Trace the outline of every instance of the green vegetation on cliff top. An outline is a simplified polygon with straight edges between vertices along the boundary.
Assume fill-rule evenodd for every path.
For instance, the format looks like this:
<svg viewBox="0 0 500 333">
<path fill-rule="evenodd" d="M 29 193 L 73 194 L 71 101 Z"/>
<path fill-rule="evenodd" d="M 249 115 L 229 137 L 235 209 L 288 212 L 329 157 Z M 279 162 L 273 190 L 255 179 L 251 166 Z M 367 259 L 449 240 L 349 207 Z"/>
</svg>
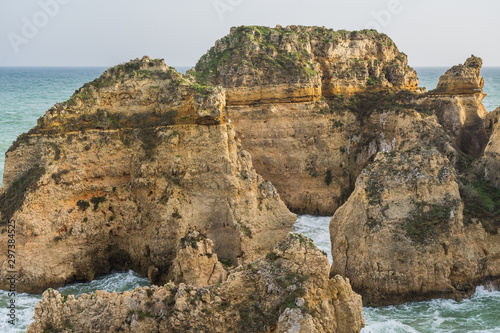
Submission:
<svg viewBox="0 0 500 333">
<path fill-rule="evenodd" d="M 273 82 L 281 77 L 285 77 L 298 80 L 309 80 L 318 74 L 313 63 L 313 56 L 309 49 L 311 42 L 334 46 L 338 44 L 341 39 L 350 39 L 375 38 L 384 45 L 393 46 L 394 44 L 390 38 L 373 30 L 349 31 L 342 30 L 336 31 L 322 27 L 310 27 L 296 26 L 271 28 L 260 26 L 239 26 L 231 29 L 231 33 L 218 41 L 198 62 L 195 67 L 195 71 L 190 73 L 202 84 L 220 84 L 221 76 L 232 73 L 236 75 L 240 66 L 246 67 L 246 72 L 261 71 L 265 78 L 266 82 Z M 294 45 L 294 51 L 287 50 L 285 45 Z M 224 85 L 229 85 L 226 81 Z"/>
</svg>

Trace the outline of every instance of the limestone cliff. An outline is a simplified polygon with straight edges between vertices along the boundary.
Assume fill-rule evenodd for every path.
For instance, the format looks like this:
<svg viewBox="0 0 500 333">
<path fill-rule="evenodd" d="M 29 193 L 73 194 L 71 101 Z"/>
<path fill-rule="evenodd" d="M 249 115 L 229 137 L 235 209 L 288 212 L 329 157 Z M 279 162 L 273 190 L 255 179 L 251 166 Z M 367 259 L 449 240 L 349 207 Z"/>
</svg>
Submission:
<svg viewBox="0 0 500 333">
<path fill-rule="evenodd" d="M 408 66 L 406 55 L 400 52 L 390 38 L 373 30 L 367 30 L 351 32 L 339 31 L 318 27 L 293 26 L 272 28 L 256 26 L 233 27 L 228 36 L 221 39 L 200 59 L 192 73 L 203 83 L 226 87 L 228 105 L 263 103 L 315 101 L 322 96 L 330 96 L 342 93 L 349 94 L 369 90 L 379 90 L 383 88 L 391 88 L 415 90 L 418 85 L 418 79 L 414 70 Z"/>
<path fill-rule="evenodd" d="M 233 127 L 222 114 L 225 102 L 223 89 L 197 85 L 162 62 L 145 57 L 107 70 L 100 78 L 84 86 L 68 101 L 51 108 L 30 132 L 19 137 L 6 154 L 4 185 L 0 198 L 1 225 L 5 230 L 6 220 L 16 220 L 16 255 L 20 259 L 16 267 L 19 273 L 18 292 L 41 292 L 48 287 L 57 287 L 74 280 L 90 280 L 113 269 L 132 269 L 156 283 L 165 283 L 179 248 L 179 243 L 186 231 L 194 228 L 209 239 L 206 250 L 235 265 L 249 262 L 266 253 L 291 230 L 295 217 L 285 206 L 272 184 L 262 179 L 253 169 L 250 154 L 242 148 L 234 133 Z M 3 253 L 0 287 L 5 288 L 6 260 Z M 0 241 L 6 243 L 7 233 L 2 233 Z"/>
<path fill-rule="evenodd" d="M 295 212 L 325 215 L 332 214 L 349 196 L 357 176 L 377 151 L 389 151 L 411 141 L 420 134 L 401 128 L 415 122 L 424 127 L 436 127 L 432 120 L 423 120 L 416 112 L 392 112 L 408 109 L 401 104 L 409 98 L 402 91 L 416 91 L 418 83 L 415 71 L 408 66 L 407 58 L 386 35 L 369 30 L 355 32 L 337 31 L 316 27 L 291 26 L 277 28 L 258 27 L 240 27 L 231 29 L 230 34 L 217 42 L 189 73 L 200 82 L 223 86 L 226 90 L 227 114 L 234 124 L 239 138 L 251 154 L 257 172 L 273 183 L 289 208 Z M 375 115 L 372 124 L 368 119 L 371 114 Z"/>
<path fill-rule="evenodd" d="M 254 332 L 359 332 L 365 323 L 361 311 L 361 297 L 351 290 L 348 280 L 338 276 L 329 279 L 328 272 L 329 265 L 326 255 L 317 249 L 311 241 L 301 235 L 291 234 L 264 257 L 234 270 L 225 282 L 218 285 L 196 288 L 182 284 L 169 283 L 164 286 L 137 288 L 133 291 L 118 294 L 99 291 L 90 295 L 83 294 L 79 299 L 71 295 L 66 297 L 53 290 L 46 291 L 41 302 L 35 307 L 35 321 L 28 328 L 27 333 L 47 331 L 98 332 Z"/>
<path fill-rule="evenodd" d="M 364 303 L 371 305 L 399 304 L 406 301 L 442 297 L 459 299 L 472 294 L 479 283 L 500 279 L 500 249 L 497 231 L 488 230 L 477 218 L 465 220 L 463 199 L 467 214 L 471 203 L 466 194 L 474 192 L 474 186 L 463 184 L 464 180 L 458 180 L 453 165 L 434 148 L 427 147 L 410 151 L 376 155 L 375 162 L 363 171 L 357 180 L 355 190 L 349 199 L 332 217 L 330 228 L 333 258 L 331 275 L 340 274 L 350 278 L 354 290 L 362 294 Z"/>
<path fill-rule="evenodd" d="M 275 185 L 286 204 L 293 212 L 330 215 L 347 200 L 361 171 L 372 161 L 376 153 L 429 145 L 437 147 L 454 163 L 461 163 L 467 156 L 480 157 L 487 141 L 484 120 L 486 112 L 482 103 L 484 81 L 480 73 L 482 59 L 473 56 L 462 65 L 455 66 L 443 75 L 436 90 L 426 93 L 419 89 L 415 71 L 408 65 L 407 58 L 386 35 L 369 30 L 353 32 L 335 31 L 324 28 L 296 26 L 270 28 L 253 26 L 233 28 L 229 35 L 216 42 L 189 73 L 199 82 L 223 86 L 226 90 L 227 114 L 234 124 L 239 138 L 251 154 L 256 171 Z M 414 123 L 424 124 L 416 133 Z"/>
</svg>

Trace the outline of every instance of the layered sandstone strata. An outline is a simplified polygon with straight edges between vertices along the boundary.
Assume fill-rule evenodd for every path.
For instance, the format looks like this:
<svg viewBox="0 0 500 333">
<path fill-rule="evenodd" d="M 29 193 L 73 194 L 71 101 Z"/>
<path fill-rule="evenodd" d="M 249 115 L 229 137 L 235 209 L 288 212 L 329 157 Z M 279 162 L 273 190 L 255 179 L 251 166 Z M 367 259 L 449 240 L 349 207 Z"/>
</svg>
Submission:
<svg viewBox="0 0 500 333">
<path fill-rule="evenodd" d="M 329 266 L 327 256 L 317 249 L 311 241 L 301 235 L 291 234 L 264 257 L 234 270 L 223 284 L 198 288 L 193 288 L 184 284 L 169 283 L 161 287 L 145 287 L 118 294 L 99 291 L 90 295 L 83 294 L 79 299 L 71 295 L 66 297 L 53 290 L 46 291 L 41 302 L 36 307 L 34 321 L 28 328 L 27 333 L 44 331 L 103 332 L 260 332 L 359 332 L 365 323 L 361 311 L 361 297 L 353 292 L 347 280 L 339 276 L 329 278 L 328 272 Z"/>
<path fill-rule="evenodd" d="M 41 292 L 49 287 L 57 287 L 74 280 L 90 280 L 113 269 L 132 269 L 156 283 L 165 283 L 179 248 L 178 244 L 186 231 L 195 228 L 213 242 L 213 253 L 234 265 L 250 262 L 268 251 L 290 231 L 295 217 L 285 206 L 272 184 L 262 179 L 253 169 L 250 154 L 242 148 L 234 133 L 233 127 L 222 115 L 225 101 L 223 89 L 197 85 L 160 61 L 145 58 L 109 69 L 98 79 L 82 88 L 68 101 L 49 110 L 34 129 L 19 138 L 6 155 L 4 186 L 0 195 L 1 219 L 3 229 L 8 220 L 16 220 L 16 248 L 19 292 Z M 7 262 L 3 253 L 1 275 L 7 274 Z M 2 233 L 0 240 L 6 244 L 7 234 Z M 0 287 L 7 288 L 4 277 Z"/>
<path fill-rule="evenodd" d="M 275 185 L 289 208 L 295 212 L 325 215 L 332 214 L 349 196 L 357 176 L 377 151 L 391 150 L 407 138 L 401 138 L 399 129 L 385 125 L 384 118 L 404 96 L 398 95 L 400 91 L 416 91 L 418 84 L 416 73 L 408 64 L 406 55 L 400 52 L 389 37 L 371 30 L 355 32 L 338 31 L 317 27 L 289 26 L 285 28 L 279 26 L 275 28 L 259 27 L 240 27 L 231 29 L 230 34 L 217 42 L 189 73 L 200 82 L 223 86 L 226 90 L 227 114 L 234 124 L 238 135 L 246 149 L 250 151 L 256 170 Z M 382 120 L 372 124 L 365 120 L 372 113 L 379 113 Z M 398 121 L 389 119 L 386 123 L 393 123 Z"/>
</svg>

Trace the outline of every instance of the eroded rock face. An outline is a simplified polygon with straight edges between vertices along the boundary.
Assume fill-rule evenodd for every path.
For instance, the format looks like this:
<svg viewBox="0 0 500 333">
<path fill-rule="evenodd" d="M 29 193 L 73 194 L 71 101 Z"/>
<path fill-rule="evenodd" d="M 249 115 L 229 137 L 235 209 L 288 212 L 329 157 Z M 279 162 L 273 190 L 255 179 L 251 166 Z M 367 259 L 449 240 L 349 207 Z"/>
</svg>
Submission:
<svg viewBox="0 0 500 333">
<path fill-rule="evenodd" d="M 183 283 L 192 286 L 207 286 L 225 281 L 227 276 L 227 272 L 221 262 L 219 262 L 218 257 L 213 251 L 214 244 L 212 240 L 201 234 L 196 230 L 190 230 L 179 242 L 176 256 L 169 271 L 168 281 L 172 281 L 177 284 Z"/>
<path fill-rule="evenodd" d="M 486 128 L 489 133 L 489 140 L 484 152 L 484 156 L 482 159 L 482 171 L 484 174 L 485 178 L 489 180 L 496 188 L 500 189 L 500 117 L 500 108 L 498 108 L 494 111 L 489 113 L 486 118 Z"/>
<path fill-rule="evenodd" d="M 330 96 L 341 93 L 350 94 L 362 91 L 390 88 L 415 90 L 419 84 L 416 73 L 407 63 L 407 57 L 398 50 L 390 38 L 373 30 L 367 30 L 351 32 L 339 31 L 318 27 L 293 26 L 272 28 L 256 26 L 246 27 L 233 27 L 229 35 L 217 41 L 215 46 L 199 60 L 192 74 L 202 82 L 225 87 L 227 92 L 227 101 L 229 105 L 261 103 L 303 102 L 316 100 L 323 96 Z"/>
<path fill-rule="evenodd" d="M 419 89 L 415 71 L 408 66 L 407 59 L 387 36 L 371 31 L 345 32 L 316 27 L 289 26 L 285 28 L 249 27 L 234 28 L 202 57 L 191 74 L 199 82 L 220 85 L 226 88 L 227 114 L 234 124 L 239 138 L 252 155 L 254 165 L 259 174 L 273 183 L 289 208 L 294 212 L 330 215 L 347 200 L 361 171 L 372 161 L 376 153 L 426 146 L 436 147 L 455 164 L 460 151 L 475 157 L 480 157 L 487 140 L 484 124 L 485 111 L 482 101 L 485 96 L 482 92 L 483 80 L 480 74 L 481 59 L 473 56 L 462 65 L 456 66 L 442 76 L 437 90 L 425 94 Z M 419 113 L 427 124 L 416 130 L 411 121 L 422 123 Z M 406 127 L 401 126 L 401 119 L 405 119 Z M 444 139 L 443 130 L 449 135 Z"/>
<path fill-rule="evenodd" d="M 481 93 L 484 85 L 484 80 L 480 73 L 481 68 L 483 63 L 481 58 L 473 56 L 467 59 L 463 65 L 462 64 L 454 66 L 445 73 L 440 79 L 434 93 L 445 95 L 445 94 L 452 95 L 469 94 L 467 95 Z"/>
<path fill-rule="evenodd" d="M 107 70 L 102 77 L 80 89 L 70 100 L 51 109 L 28 134 L 21 136 L 6 155 L 4 186 L 0 199 L 2 227 L 10 218 L 16 221 L 16 251 L 21 260 L 16 267 L 19 272 L 18 292 L 41 292 L 49 287 L 57 287 L 74 280 L 90 280 L 113 269 L 132 269 L 156 283 L 165 283 L 168 272 L 176 256 L 178 241 L 193 227 L 213 241 L 213 254 L 234 264 L 247 263 L 266 253 L 291 230 L 295 217 L 284 205 L 272 184 L 262 179 L 253 169 L 250 155 L 235 138 L 233 126 L 227 122 L 221 112 L 225 102 L 223 89 L 198 86 L 160 61 L 143 58 Z M 7 260 L 2 260 L 2 277 L 7 273 Z M 4 232 L 0 240 L 5 243 L 8 235 Z M 3 278 L 0 287 L 7 287 Z M 207 254 L 212 244 L 207 242 Z"/>
<path fill-rule="evenodd" d="M 244 146 L 250 151 L 256 170 L 275 185 L 286 204 L 293 212 L 330 215 L 347 200 L 354 187 L 355 180 L 363 168 L 369 164 L 377 152 L 386 152 L 425 145 L 448 146 L 445 153 L 456 149 L 456 144 L 444 136 L 435 119 L 424 119 L 416 112 L 408 111 L 417 108 L 425 116 L 434 113 L 413 101 L 420 95 L 417 90 L 418 82 L 415 71 L 408 66 L 407 59 L 387 36 L 373 31 L 347 32 L 314 27 L 301 27 L 291 26 L 286 28 L 246 27 L 233 28 L 230 34 L 222 39 L 200 60 L 191 74 L 200 82 L 208 82 L 226 87 L 227 116 L 231 119 Z"/>
<path fill-rule="evenodd" d="M 217 42 L 215 46 L 201 58 L 192 74 L 201 82 L 207 82 L 225 87 L 227 92 L 227 114 L 235 125 L 238 136 L 252 155 L 256 170 L 275 185 L 286 204 L 293 212 L 325 215 L 333 213 L 347 198 L 352 189 L 354 180 L 366 163 L 366 158 L 360 156 L 361 149 L 365 154 L 371 147 L 391 142 L 395 138 L 380 130 L 373 138 L 360 126 L 358 115 L 334 100 L 338 96 L 370 91 L 416 89 L 418 82 L 415 71 L 408 66 L 406 55 L 398 51 L 393 42 L 385 35 L 370 31 L 352 32 L 331 30 L 318 27 L 291 26 L 284 28 L 279 26 L 275 28 L 259 27 L 243 27 L 233 28 L 230 34 Z"/>
<path fill-rule="evenodd" d="M 477 220 L 464 224 L 461 190 L 457 184 L 455 170 L 450 161 L 435 149 L 430 147 L 410 151 L 385 154 L 379 153 L 374 163 L 364 170 L 358 178 L 354 192 L 344 205 L 337 210 L 330 223 L 333 259 L 331 273 L 349 277 L 354 290 L 362 294 L 364 304 L 373 305 L 397 304 L 407 301 L 442 297 L 460 299 L 473 293 L 477 285 L 489 279 L 494 280 L 500 277 L 498 257 L 500 249 L 497 243 L 498 235 L 487 233 Z"/>
<path fill-rule="evenodd" d="M 457 145 L 460 149 L 471 156 L 478 157 L 482 155 L 485 146 L 487 142 L 487 138 L 484 121 L 487 114 L 482 101 L 486 95 L 482 91 L 484 84 L 484 80 L 480 73 L 482 65 L 482 59 L 472 55 L 463 65 L 458 65 L 453 67 L 441 76 L 437 88 L 424 97 L 420 102 L 435 113 L 438 117 L 440 122 L 448 133 L 454 138 Z"/>
<path fill-rule="evenodd" d="M 329 264 L 326 255 L 317 249 L 310 240 L 300 235 L 292 234 L 279 244 L 263 258 L 234 270 L 222 284 L 199 288 L 169 283 L 162 287 L 145 287 L 118 294 L 98 291 L 91 295 L 84 295 L 76 300 L 74 296 L 63 297 L 57 291 L 49 290 L 44 293 L 42 301 L 35 308 L 35 322 L 30 325 L 27 332 L 40 332 L 44 330 L 70 329 L 74 332 L 194 332 L 198 331 L 221 332 L 359 332 L 365 323 L 361 311 L 361 297 L 353 292 L 347 280 L 337 275 L 330 279 L 328 275 Z"/>
<path fill-rule="evenodd" d="M 333 214 L 347 199 L 352 191 L 356 177 L 373 159 L 377 152 L 389 152 L 410 149 L 422 146 L 436 146 L 453 161 L 457 161 L 458 151 L 453 141 L 440 125 L 435 117 L 426 117 L 410 109 L 402 110 L 381 109 L 364 116 L 364 122 L 361 126 L 355 114 L 346 110 L 331 114 L 321 114 L 314 104 L 281 104 L 268 107 L 262 106 L 262 113 L 243 107 L 235 107 L 229 108 L 232 120 L 245 147 L 252 152 L 254 167 L 277 187 L 281 197 L 290 209 L 299 213 L 311 213 L 321 215 Z"/>
</svg>

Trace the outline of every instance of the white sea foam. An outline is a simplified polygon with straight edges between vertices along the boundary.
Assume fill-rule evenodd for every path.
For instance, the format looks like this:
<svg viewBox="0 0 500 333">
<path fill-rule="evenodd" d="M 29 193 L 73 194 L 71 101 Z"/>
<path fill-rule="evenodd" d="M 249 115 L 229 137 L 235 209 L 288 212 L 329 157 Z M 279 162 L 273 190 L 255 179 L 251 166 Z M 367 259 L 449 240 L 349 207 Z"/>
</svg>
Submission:
<svg viewBox="0 0 500 333">
<path fill-rule="evenodd" d="M 88 283 L 74 283 L 58 289 L 58 291 L 65 295 L 74 294 L 78 297 L 83 293 L 90 293 L 99 290 L 111 292 L 115 291 L 120 292 L 134 289 L 138 286 L 142 286 L 149 285 L 149 281 L 139 276 L 132 271 L 126 272 L 115 273 L 100 277 Z M 25 332 L 26 329 L 33 320 L 34 311 L 36 303 L 41 300 L 41 295 L 25 294 L 18 294 L 15 299 L 16 309 L 16 325 L 9 324 L 7 320 L 7 311 L 6 307 L 10 299 L 7 291 L 0 291 L 0 313 L 1 317 L 0 324 L 0 332 L 17 333 Z"/>
<path fill-rule="evenodd" d="M 293 228 L 293 232 L 302 233 L 306 236 L 312 239 L 314 243 L 318 248 L 327 253 L 330 264 L 332 263 L 331 248 L 329 229 L 330 216 L 319 216 L 303 215 L 299 215 L 295 224 Z"/>
<path fill-rule="evenodd" d="M 478 287 L 476 293 L 469 299 L 459 302 L 448 299 L 438 299 L 422 302 L 412 302 L 397 306 L 391 306 L 376 308 L 364 308 L 363 312 L 366 322 L 366 326 L 361 332 L 366 333 L 414 332 L 425 333 L 437 332 L 441 333 L 474 332 L 500 332 L 500 291 L 494 291 L 490 288 Z M 303 215 L 298 217 L 297 221 L 294 227 L 294 232 L 299 232 L 312 239 L 318 248 L 326 252 L 331 263 L 331 254 L 329 232 L 329 225 L 330 217 L 322 217 Z"/>
<path fill-rule="evenodd" d="M 388 321 L 376 323 L 362 329 L 361 333 L 382 333 L 380 332 L 389 333 L 418 333 L 418 331 L 409 326 L 402 323 L 396 320 L 388 320 Z"/>
</svg>

